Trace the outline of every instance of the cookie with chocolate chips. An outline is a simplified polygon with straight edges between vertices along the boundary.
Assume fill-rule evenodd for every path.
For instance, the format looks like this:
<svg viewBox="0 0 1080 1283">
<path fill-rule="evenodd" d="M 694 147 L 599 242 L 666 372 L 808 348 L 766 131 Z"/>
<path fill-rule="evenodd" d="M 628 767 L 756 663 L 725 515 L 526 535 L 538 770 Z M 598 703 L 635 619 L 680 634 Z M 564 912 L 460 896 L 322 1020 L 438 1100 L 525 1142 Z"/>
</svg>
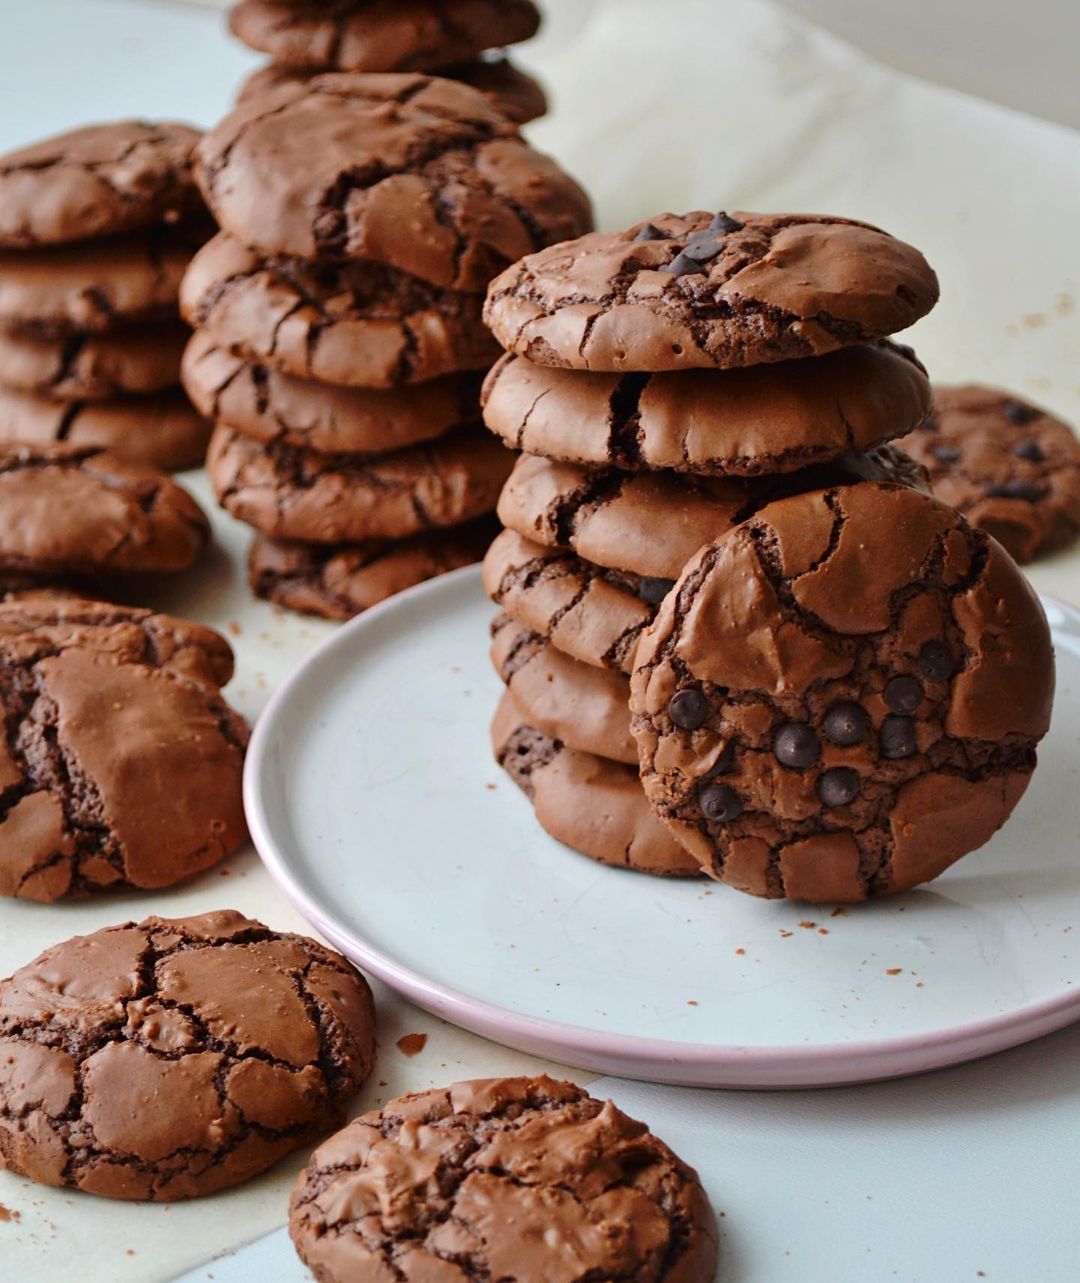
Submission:
<svg viewBox="0 0 1080 1283">
<path fill-rule="evenodd" d="M 149 918 L 70 939 L 47 950 L 0 984 L 0 1165 L 40 1183 L 125 1200 L 172 1201 L 205 1195 L 240 1184 L 344 1121 L 346 1103 L 371 1071 L 374 1058 L 374 1008 L 369 986 L 343 958 L 307 937 L 276 932 L 231 910 L 178 919 Z"/>
<path fill-rule="evenodd" d="M 307 86 L 287 86 L 241 105 L 205 136 L 196 151 L 195 176 L 221 227 L 265 255 L 379 262 L 446 289 L 483 290 L 494 275 L 522 255 L 590 230 L 593 216 L 587 195 L 553 161 L 528 147 L 513 124 L 479 92 L 458 82 L 413 75 L 328 75 L 314 78 Z"/>
<path fill-rule="evenodd" d="M 86 126 L 0 155 L 0 248 L 17 249 L 59 244 L 120 233 L 162 221 L 175 221 L 200 204 L 191 175 L 191 153 L 201 133 L 185 124 L 131 120 Z"/>
<path fill-rule="evenodd" d="M 886 342 L 855 345 L 822 357 L 726 371 L 686 370 L 676 373 L 593 373 L 545 366 L 508 354 L 490 372 L 483 391 L 485 424 L 513 448 L 568 462 L 630 470 L 669 470 L 705 475 L 753 475 L 782 473 L 828 461 L 848 451 L 865 451 L 918 427 L 930 412 L 933 397 L 926 373 L 910 349 Z"/>
<path fill-rule="evenodd" d="M 182 315 L 219 346 L 302 379 L 337 385 L 385 389 L 426 382 L 447 374 L 488 368 L 499 350 L 483 323 L 481 296 L 438 288 L 380 264 L 313 262 L 281 258 L 266 260 L 231 237 L 221 233 L 196 255 L 180 289 Z"/>
<path fill-rule="evenodd" d="M 6 734 L 0 741 L 0 895 L 46 902 L 122 889 L 157 889 L 185 881 L 240 848 L 247 835 L 241 796 L 241 778 L 248 727 L 223 699 L 218 687 L 231 673 L 231 653 L 223 638 L 197 626 L 140 611 L 66 598 L 33 598 L 0 602 L 0 702 Z"/>
<path fill-rule="evenodd" d="M 934 878 L 964 854 L 985 843 L 1006 820 L 1027 787 L 1049 720 L 1055 680 L 1049 628 L 1036 594 L 1001 547 L 942 502 L 908 488 L 867 483 L 784 498 L 706 547 L 688 566 L 639 644 L 630 700 L 643 782 L 652 806 L 709 874 L 753 895 L 847 903 L 898 892 Z"/>
<path fill-rule="evenodd" d="M 1026 563 L 1072 544 L 1080 533 L 1080 443 L 1070 426 L 1002 389 L 969 385 L 934 388 L 934 413 L 921 428 L 903 440 L 904 447 L 928 469 L 934 494 L 963 513 L 969 522 L 996 538 L 1018 562 Z"/>
<path fill-rule="evenodd" d="M 503 348 L 538 364 L 574 370 L 659 372 L 697 368 L 730 368 L 827 354 L 842 347 L 876 341 L 908 327 L 931 309 L 938 297 L 938 280 L 918 250 L 865 223 L 817 215 L 696 212 L 681 216 L 666 214 L 617 234 L 593 234 L 531 254 L 502 273 L 489 287 L 486 318 Z"/>
<path fill-rule="evenodd" d="M 289 1228 L 300 1256 L 323 1283 L 354 1283 L 386 1277 L 385 1261 L 393 1260 L 397 1277 L 418 1280 L 651 1280 L 657 1283 L 713 1283 L 717 1266 L 718 1240 L 715 1219 L 695 1172 L 640 1123 L 574 1085 L 544 1077 L 472 1081 L 401 1098 L 359 1118 L 319 1148 L 292 1191 Z"/>
<path fill-rule="evenodd" d="M 68 336 L 64 338 L 46 338 L 0 331 L 0 386 L 59 401 L 106 400 L 123 396 L 143 396 L 168 390 L 179 383 L 181 357 L 190 332 L 177 323 L 127 332 Z"/>
</svg>

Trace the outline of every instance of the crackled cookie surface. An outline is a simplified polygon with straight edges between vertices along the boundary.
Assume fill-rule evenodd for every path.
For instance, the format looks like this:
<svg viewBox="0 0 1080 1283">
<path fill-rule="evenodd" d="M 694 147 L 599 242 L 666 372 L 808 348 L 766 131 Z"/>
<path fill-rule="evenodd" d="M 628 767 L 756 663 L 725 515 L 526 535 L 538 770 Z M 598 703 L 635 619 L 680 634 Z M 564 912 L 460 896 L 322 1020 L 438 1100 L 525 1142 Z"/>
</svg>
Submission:
<svg viewBox="0 0 1080 1283">
<path fill-rule="evenodd" d="M 174 1200 L 208 1194 L 243 1182 L 342 1121 L 345 1103 L 369 1073 L 374 1059 L 372 998 L 366 982 L 345 960 L 312 940 L 271 930 L 230 910 L 116 926 L 54 946 L 0 984 L 0 1160 L 10 1171 L 46 1184 L 119 1199 Z"/>
<path fill-rule="evenodd" d="M 360 259 L 383 263 L 444 288 L 480 290 L 511 261 L 555 242 L 580 235 L 592 226 L 591 206 L 583 190 L 550 159 L 530 149 L 510 122 L 482 94 L 458 82 L 413 75 L 329 76 L 316 77 L 306 86 L 287 86 L 241 105 L 205 137 L 196 152 L 196 175 L 207 201 L 223 229 L 266 254 L 305 258 Z"/>
<path fill-rule="evenodd" d="M 453 1283 L 498 1279 L 506 1283 L 581 1283 L 585 1280 L 634 1280 L 638 1283 L 712 1283 L 717 1265 L 717 1226 L 696 1174 L 644 1126 L 572 1084 L 541 1077 L 473 1081 L 402 1098 L 360 1118 L 319 1148 L 293 1190 L 289 1228 L 300 1255 L 323 1283 L 379 1283 L 386 1278 Z"/>
<path fill-rule="evenodd" d="M 866 483 L 779 500 L 716 541 L 689 564 L 638 647 L 631 704 L 645 790 L 654 808 L 711 875 L 753 894 L 816 901 L 853 901 L 902 890 L 935 877 L 959 857 L 984 843 L 1007 818 L 1027 786 L 1052 708 L 1054 669 L 1048 625 L 1036 595 L 1004 551 L 945 504 L 910 489 Z"/>
<path fill-rule="evenodd" d="M 908 327 L 932 308 L 939 294 L 936 277 L 918 250 L 869 225 L 826 216 L 696 212 L 685 215 L 664 214 L 619 234 L 593 234 L 534 253 L 511 267 L 490 284 L 486 317 L 503 348 L 539 364 L 580 370 L 661 372 L 694 368 L 729 368 L 826 354 L 842 347 L 877 340 Z"/>
<path fill-rule="evenodd" d="M 164 391 L 179 383 L 181 357 L 189 334 L 179 323 L 118 333 L 75 335 L 62 338 L 45 338 L 0 331 L 0 383 L 4 388 L 20 390 L 58 401 L 103 400 L 121 396 L 140 396 Z"/>
</svg>

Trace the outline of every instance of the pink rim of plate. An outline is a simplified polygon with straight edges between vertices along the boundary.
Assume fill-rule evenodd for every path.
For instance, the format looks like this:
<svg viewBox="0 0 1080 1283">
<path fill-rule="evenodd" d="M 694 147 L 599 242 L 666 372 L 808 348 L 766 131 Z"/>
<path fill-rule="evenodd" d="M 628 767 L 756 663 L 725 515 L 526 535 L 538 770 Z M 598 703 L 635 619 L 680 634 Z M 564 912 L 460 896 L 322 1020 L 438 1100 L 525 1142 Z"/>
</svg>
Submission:
<svg viewBox="0 0 1080 1283">
<path fill-rule="evenodd" d="M 261 784 L 270 767 L 275 722 L 297 686 L 376 619 L 425 594 L 445 593 L 452 584 L 479 577 L 479 567 L 466 567 L 413 588 L 351 620 L 316 649 L 277 690 L 255 726 L 244 771 L 244 802 L 253 843 L 275 882 L 304 918 L 347 958 L 425 1010 L 461 1028 L 517 1050 L 593 1072 L 672 1085 L 755 1090 L 839 1086 L 907 1076 L 971 1061 L 1040 1038 L 1080 1019 L 1080 990 L 1006 1013 L 930 1034 L 823 1046 L 723 1046 L 650 1039 L 635 1035 L 611 1034 L 516 1013 L 424 976 L 355 934 L 307 891 L 291 868 L 289 857 L 276 840 L 263 803 Z M 1044 604 L 1063 614 L 1080 635 L 1080 611 L 1058 599 L 1041 594 Z"/>
</svg>

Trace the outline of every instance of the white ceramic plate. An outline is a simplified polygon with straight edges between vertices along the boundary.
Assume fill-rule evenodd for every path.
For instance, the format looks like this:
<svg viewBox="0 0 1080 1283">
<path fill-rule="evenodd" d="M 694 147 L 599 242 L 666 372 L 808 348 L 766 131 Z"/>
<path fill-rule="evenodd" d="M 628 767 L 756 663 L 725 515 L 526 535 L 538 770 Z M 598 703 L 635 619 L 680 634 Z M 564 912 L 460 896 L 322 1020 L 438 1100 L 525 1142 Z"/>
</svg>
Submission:
<svg viewBox="0 0 1080 1283">
<path fill-rule="evenodd" d="M 925 890 L 845 911 L 761 901 L 709 883 L 679 883 L 602 867 L 560 846 L 539 829 L 528 801 L 492 762 L 487 726 L 501 689 L 487 658 L 487 626 L 493 610 L 470 567 L 405 594 L 343 627 L 280 689 L 258 725 L 248 759 L 245 791 L 254 841 L 273 875 L 311 923 L 353 960 L 437 1015 L 504 1044 L 597 1071 L 672 1083 L 733 1087 L 817 1086 L 896 1076 L 971 1059 L 1039 1036 L 1080 1017 L 1080 614 L 1048 601 L 1058 655 L 1057 711 L 1033 782 L 1005 831 Z"/>
</svg>

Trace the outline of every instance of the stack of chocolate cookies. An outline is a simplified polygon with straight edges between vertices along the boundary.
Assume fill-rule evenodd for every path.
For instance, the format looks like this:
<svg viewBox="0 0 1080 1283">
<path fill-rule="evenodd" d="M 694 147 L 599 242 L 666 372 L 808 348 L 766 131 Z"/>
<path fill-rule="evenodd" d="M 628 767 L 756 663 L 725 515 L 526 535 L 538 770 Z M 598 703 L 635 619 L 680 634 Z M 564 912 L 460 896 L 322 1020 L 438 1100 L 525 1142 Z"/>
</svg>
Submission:
<svg viewBox="0 0 1080 1283">
<path fill-rule="evenodd" d="M 62 441 L 79 446 L 108 448 L 133 460 L 173 471 L 202 463 L 210 428 L 194 411 L 179 388 L 179 367 L 186 334 L 176 312 L 179 281 L 195 250 L 208 236 L 206 215 L 191 175 L 191 154 L 199 133 L 183 124 L 126 121 L 80 128 L 0 157 L 0 443 L 43 447 Z"/>
<path fill-rule="evenodd" d="M 311 0 L 244 0 L 231 11 L 230 28 L 247 46 L 270 55 L 273 61 L 250 76 L 240 87 L 238 102 L 285 84 L 301 83 L 323 72 L 424 72 L 459 81 L 478 90 L 515 123 L 524 124 L 545 114 L 548 105 L 541 85 L 502 54 L 503 47 L 530 39 L 540 27 L 540 13 L 531 0 L 336 0 L 329 4 Z"/>
<path fill-rule="evenodd" d="M 330 75 L 272 90 L 245 103 L 206 136 L 196 152 L 196 178 L 223 231 L 196 256 L 182 286 L 182 312 L 198 331 L 184 359 L 184 382 L 196 406 L 217 423 L 207 461 L 211 479 L 223 507 L 260 532 L 251 557 L 251 581 L 257 593 L 288 606 L 336 618 L 348 617 L 406 586 L 479 557 L 489 533 L 477 520 L 490 515 L 514 460 L 480 425 L 479 376 L 499 352 L 482 321 L 483 291 L 492 277 L 520 255 L 582 233 L 592 225 L 588 198 L 553 162 L 526 146 L 515 126 L 476 91 L 460 83 L 418 75 Z"/>
<path fill-rule="evenodd" d="M 918 251 L 867 225 L 823 216 L 694 213 L 661 216 L 616 235 L 594 235 L 529 257 L 492 282 L 486 318 L 507 352 L 484 385 L 485 422 L 522 455 L 500 499 L 503 526 L 485 561 L 485 588 L 499 607 L 491 655 L 507 690 L 492 728 L 497 759 L 531 798 L 547 832 L 596 860 L 671 875 L 705 873 L 757 895 L 848 901 L 896 891 L 933 876 L 1000 826 L 1026 785 L 1049 713 L 1053 662 L 1039 604 L 1004 551 L 927 493 L 918 466 L 887 442 L 916 430 L 931 411 L 931 387 L 914 353 L 887 340 L 930 310 L 937 298 L 937 279 Z M 1004 683 L 1012 698 L 1004 711 L 992 691 Z"/>
</svg>

